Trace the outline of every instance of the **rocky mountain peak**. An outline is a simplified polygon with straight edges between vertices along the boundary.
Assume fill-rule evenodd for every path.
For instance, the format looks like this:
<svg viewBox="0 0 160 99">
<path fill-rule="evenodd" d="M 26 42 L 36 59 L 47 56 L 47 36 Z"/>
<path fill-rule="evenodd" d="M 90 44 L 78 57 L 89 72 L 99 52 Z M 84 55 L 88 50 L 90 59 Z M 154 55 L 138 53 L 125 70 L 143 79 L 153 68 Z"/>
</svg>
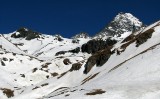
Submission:
<svg viewBox="0 0 160 99">
<path fill-rule="evenodd" d="M 126 13 L 120 12 L 114 19 L 113 21 L 118 22 L 120 22 L 120 24 L 124 24 L 125 23 L 130 22 L 130 24 L 141 27 L 142 26 L 142 22 L 138 21 L 140 20 L 134 16 L 130 13 Z"/>
<path fill-rule="evenodd" d="M 118 13 L 110 23 L 95 36 L 97 38 L 102 38 L 108 36 L 121 37 L 122 34 L 130 32 L 135 32 L 139 30 L 143 27 L 143 23 L 137 18 L 131 14 L 129 13 L 125 13 L 122 12 Z"/>
<path fill-rule="evenodd" d="M 25 38 L 27 40 L 36 39 L 34 38 L 39 38 L 41 34 L 32 30 L 31 30 L 27 28 L 21 27 L 23 28 L 18 28 L 20 29 L 16 30 L 16 32 L 15 32 L 10 36 L 13 38 Z"/>
<path fill-rule="evenodd" d="M 71 37 L 74 39 L 81 38 L 90 38 L 88 34 L 89 33 L 84 32 L 79 32 L 81 33 L 74 35 L 76 36 Z"/>
</svg>

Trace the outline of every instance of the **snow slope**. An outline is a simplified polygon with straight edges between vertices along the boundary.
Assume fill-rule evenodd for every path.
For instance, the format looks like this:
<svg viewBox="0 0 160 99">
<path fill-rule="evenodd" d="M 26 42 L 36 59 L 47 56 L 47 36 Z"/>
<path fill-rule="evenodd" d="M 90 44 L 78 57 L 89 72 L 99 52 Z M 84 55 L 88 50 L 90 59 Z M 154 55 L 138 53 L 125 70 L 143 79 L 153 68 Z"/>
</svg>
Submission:
<svg viewBox="0 0 160 99">
<path fill-rule="evenodd" d="M 36 38 L 31 40 L 27 40 L 24 38 L 15 38 L 11 37 L 12 34 L 17 32 L 12 33 L 3 35 L 0 36 L 0 44 L 2 45 L 0 48 L 0 99 L 64 99 L 159 99 L 160 95 L 160 65 L 159 61 L 160 57 L 160 20 L 142 30 L 133 33 L 129 33 L 123 34 L 123 38 L 119 39 L 117 43 L 110 49 L 112 53 L 107 61 L 102 66 L 98 66 L 94 65 L 88 73 L 84 74 L 85 67 L 88 59 L 94 55 L 84 52 L 80 49 L 77 52 L 76 48 L 80 48 L 84 44 L 91 40 L 90 38 L 77 38 L 78 40 L 74 41 L 71 39 L 64 38 L 60 36 L 55 35 L 55 36 L 46 35 L 42 34 L 40 38 Z M 99 53 L 105 51 L 105 48 L 101 50 L 100 49 Z"/>
<path fill-rule="evenodd" d="M 2 47 L 2 49 L 10 52 L 23 53 L 23 51 L 19 48 L 15 46 L 12 42 L 7 39 L 2 35 L 0 35 L 0 44 Z"/>
<path fill-rule="evenodd" d="M 16 38 L 16 39 L 11 37 L 11 35 L 14 33 L 10 33 L 8 36 L 8 34 L 4 35 L 7 39 L 9 39 L 12 43 L 17 44 L 18 47 L 22 50 L 28 54 L 35 56 L 42 59 L 53 59 L 56 53 L 60 51 L 74 49 L 77 47 L 79 47 L 83 44 L 89 40 L 91 39 L 89 38 L 84 39 L 82 38 L 78 38 L 79 42 L 77 43 L 72 43 L 73 40 L 71 39 L 64 38 L 59 35 L 52 35 L 54 36 L 42 34 L 41 36 L 43 37 L 35 39 L 29 40 L 29 41 L 24 38 Z M 63 39 L 61 40 L 63 41 L 59 41 L 59 38 Z"/>
<path fill-rule="evenodd" d="M 152 37 L 152 38 L 148 39 L 147 42 L 144 43 L 138 47 L 135 46 L 135 42 L 130 44 L 126 49 L 126 50 L 119 55 L 116 54 L 116 53 L 112 55 L 110 59 L 106 62 L 106 64 L 101 67 L 95 67 L 86 75 L 79 73 L 77 74 L 82 75 L 77 79 L 79 80 L 76 79 L 78 77 L 71 78 L 72 80 L 75 79 L 77 81 L 81 81 L 82 82 L 83 79 L 87 77 L 93 77 L 91 76 L 97 73 L 99 73 L 94 78 L 83 84 L 82 83 L 76 84 L 74 87 L 72 83 L 70 87 L 71 80 L 70 82 L 70 77 L 75 74 L 70 74 L 66 75 L 63 81 L 64 82 L 62 87 L 68 87 L 68 83 L 69 84 L 69 88 L 67 89 L 63 88 L 63 90 L 55 91 L 54 91 L 48 96 L 44 98 L 49 99 L 59 99 L 63 98 L 70 99 L 98 99 L 107 99 L 105 98 L 112 99 L 159 99 L 160 95 L 159 93 L 160 91 L 159 82 L 160 66 L 159 62 L 160 42 L 159 36 L 160 30 L 159 22 L 153 26 L 152 27 L 154 30 Z M 98 95 L 88 95 L 87 97 L 86 93 L 93 92 L 97 89 L 101 89 L 105 91 L 106 91 L 106 93 Z M 120 47 L 121 42 L 116 45 Z M 71 94 L 70 95 L 66 97 L 67 94 Z M 146 32 L 144 31 L 143 30 L 142 34 Z M 73 93 L 72 90 L 76 90 Z M 63 95 L 58 95 L 58 94 L 62 94 Z M 148 28 L 146 29 L 150 29 L 152 28 Z M 112 68 L 117 67 L 114 69 Z"/>
</svg>

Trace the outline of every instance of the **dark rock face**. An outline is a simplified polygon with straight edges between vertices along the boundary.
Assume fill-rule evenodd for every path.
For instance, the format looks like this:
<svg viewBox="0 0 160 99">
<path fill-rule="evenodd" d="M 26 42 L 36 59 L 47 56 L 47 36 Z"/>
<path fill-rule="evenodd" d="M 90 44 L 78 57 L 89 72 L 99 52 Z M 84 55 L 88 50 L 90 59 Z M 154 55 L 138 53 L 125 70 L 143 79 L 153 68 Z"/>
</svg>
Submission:
<svg viewBox="0 0 160 99">
<path fill-rule="evenodd" d="M 55 56 L 62 55 L 60 54 L 64 54 L 68 51 L 60 51 L 56 53 Z"/>
<path fill-rule="evenodd" d="M 2 45 L 0 45 L 0 49 L 2 49 Z"/>
<path fill-rule="evenodd" d="M 24 74 L 20 74 L 21 76 L 21 77 L 25 78 L 25 75 Z"/>
<path fill-rule="evenodd" d="M 96 57 L 92 56 L 88 59 L 88 60 L 86 64 L 85 65 L 85 70 L 82 72 L 85 74 L 87 74 L 92 68 L 96 63 L 97 59 Z"/>
<path fill-rule="evenodd" d="M 63 39 L 61 35 L 57 34 L 53 36 L 55 36 L 55 39 L 53 40 L 57 40 L 61 42 L 62 40 L 63 42 Z"/>
<path fill-rule="evenodd" d="M 78 47 L 72 50 L 67 51 L 69 52 L 74 53 L 79 53 L 80 51 L 80 47 Z"/>
<path fill-rule="evenodd" d="M 14 97 L 14 90 L 13 90 L 6 88 L 0 88 L 1 91 L 2 89 L 3 93 L 4 94 L 9 98 Z"/>
<path fill-rule="evenodd" d="M 72 64 L 72 66 L 70 70 L 68 71 L 72 71 L 71 72 L 75 70 L 79 70 L 81 68 L 82 64 L 80 63 L 76 63 Z"/>
<path fill-rule="evenodd" d="M 89 41 L 85 44 L 83 44 L 81 48 L 82 52 L 86 52 L 90 54 L 92 54 L 96 53 L 96 52 L 106 48 L 115 44 L 116 43 L 118 42 L 115 40 L 111 40 L 109 37 L 106 41 L 102 40 L 94 40 L 94 39 Z"/>
<path fill-rule="evenodd" d="M 135 42 L 136 43 L 136 47 L 138 47 L 142 44 L 146 42 L 149 38 L 151 38 L 153 31 L 154 33 L 154 28 L 153 30 L 152 28 L 144 32 L 139 33 L 138 35 L 134 35 L 132 34 L 124 39 L 124 40 L 121 42 L 125 44 L 121 45 L 121 49 L 123 49 L 123 50 L 119 52 L 118 50 L 118 54 L 119 54 L 125 50 L 129 45 Z M 127 43 L 124 43 L 125 42 Z"/>
<path fill-rule="evenodd" d="M 70 52 L 71 53 L 79 53 L 80 51 L 80 47 L 78 47 L 72 50 L 66 51 L 60 51 L 55 54 L 55 56 L 56 56 Z"/>
<path fill-rule="evenodd" d="M 67 58 L 63 60 L 63 62 L 66 66 L 67 65 L 71 64 L 70 60 Z"/>
<path fill-rule="evenodd" d="M 153 28 L 149 29 L 143 32 L 142 30 L 139 34 L 136 35 L 132 34 L 125 38 L 125 39 L 121 42 L 125 44 L 121 45 L 120 49 L 122 50 L 115 49 L 115 50 L 117 54 L 118 55 L 119 55 L 123 52 L 125 51 L 125 50 L 130 44 L 135 43 L 136 43 L 136 47 L 138 47 L 142 44 L 146 42 L 149 38 L 151 38 L 154 31 L 154 29 Z"/>
<path fill-rule="evenodd" d="M 94 54 L 90 57 L 89 58 L 86 64 L 85 63 L 85 68 L 84 73 L 86 74 L 91 70 L 94 65 L 98 66 L 102 66 L 103 64 L 107 62 L 107 61 L 110 57 L 112 53 L 110 50 L 110 48 L 105 48 L 107 49 L 104 49 L 100 51 L 98 51 L 98 52 Z"/>
<path fill-rule="evenodd" d="M 154 29 L 150 29 L 146 31 L 142 34 L 141 35 L 140 34 L 136 40 L 136 47 L 140 46 L 142 44 L 148 40 L 150 37 L 151 39 L 152 34 L 154 31 Z"/>
<path fill-rule="evenodd" d="M 110 57 L 113 52 L 110 51 L 112 47 L 116 42 L 117 44 L 117 41 L 113 39 L 109 38 L 108 39 L 104 41 L 105 40 L 91 40 L 85 44 L 83 44 L 81 48 L 82 52 L 86 52 L 93 55 L 90 57 L 89 58 L 86 64 L 85 63 L 85 68 L 84 73 L 87 74 L 95 64 L 97 66 L 102 66 L 103 64 L 107 62 L 107 61 Z"/>
<path fill-rule="evenodd" d="M 13 61 L 15 59 L 9 59 L 9 62 Z"/>
<path fill-rule="evenodd" d="M 1 64 L 2 66 L 6 66 L 4 62 L 1 60 Z"/>
<path fill-rule="evenodd" d="M 79 43 L 79 40 L 78 39 L 74 39 L 73 38 L 72 43 Z"/>
<path fill-rule="evenodd" d="M 50 74 L 53 75 L 51 76 L 55 77 L 59 75 L 59 74 L 55 72 Z"/>
<path fill-rule="evenodd" d="M 25 38 L 27 40 L 31 40 L 37 38 L 39 38 L 41 34 L 38 33 L 31 30 L 25 29 L 26 28 L 21 28 L 19 29 L 15 32 L 19 32 L 19 34 L 14 33 L 14 34 L 11 35 L 11 37 L 16 38 Z"/>
<path fill-rule="evenodd" d="M 4 61 L 8 61 L 8 59 L 4 57 L 1 59 Z"/>
<path fill-rule="evenodd" d="M 37 71 L 39 69 L 35 68 L 32 70 L 33 73 Z"/>
</svg>

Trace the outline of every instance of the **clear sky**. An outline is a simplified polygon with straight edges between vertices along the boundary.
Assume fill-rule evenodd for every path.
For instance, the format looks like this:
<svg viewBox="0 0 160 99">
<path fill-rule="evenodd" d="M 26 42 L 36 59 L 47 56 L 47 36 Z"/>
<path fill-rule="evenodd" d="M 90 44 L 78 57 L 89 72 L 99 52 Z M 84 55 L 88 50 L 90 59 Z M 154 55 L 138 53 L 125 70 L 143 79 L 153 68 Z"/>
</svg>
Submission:
<svg viewBox="0 0 160 99">
<path fill-rule="evenodd" d="M 12 32 L 21 27 L 26 27 L 36 31 L 41 32 L 47 34 L 53 34 L 58 33 L 65 37 L 70 37 L 80 32 L 86 32 L 90 34 L 91 35 L 93 35 L 98 32 L 106 26 L 113 18 L 117 13 L 122 12 L 127 12 L 131 13 L 135 16 L 137 17 L 147 25 L 152 23 L 158 20 L 160 20 L 160 1 L 158 0 L 1 0 L 0 3 L 0 33 L 7 33 Z"/>
</svg>

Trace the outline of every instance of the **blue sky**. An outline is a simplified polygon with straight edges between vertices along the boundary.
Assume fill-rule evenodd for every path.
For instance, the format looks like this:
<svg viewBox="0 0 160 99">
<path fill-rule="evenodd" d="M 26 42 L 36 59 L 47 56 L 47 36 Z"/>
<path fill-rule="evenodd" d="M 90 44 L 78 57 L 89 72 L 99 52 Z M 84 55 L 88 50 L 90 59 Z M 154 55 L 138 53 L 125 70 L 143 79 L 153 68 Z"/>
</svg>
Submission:
<svg viewBox="0 0 160 99">
<path fill-rule="evenodd" d="M 113 18 L 117 13 L 122 12 L 127 12 L 131 13 L 135 16 L 137 17 L 146 24 L 148 25 L 158 20 L 160 20 L 160 14 L 159 12 L 160 8 L 159 4 L 160 1 L 156 0 L 1 0 L 0 3 L 0 33 L 7 33 L 12 32 L 21 27 L 26 27 L 36 31 L 41 32 L 47 34 L 56 34 L 58 33 L 65 37 L 70 37 L 80 32 L 86 32 L 90 34 L 90 35 L 94 35 L 106 26 Z"/>
</svg>

